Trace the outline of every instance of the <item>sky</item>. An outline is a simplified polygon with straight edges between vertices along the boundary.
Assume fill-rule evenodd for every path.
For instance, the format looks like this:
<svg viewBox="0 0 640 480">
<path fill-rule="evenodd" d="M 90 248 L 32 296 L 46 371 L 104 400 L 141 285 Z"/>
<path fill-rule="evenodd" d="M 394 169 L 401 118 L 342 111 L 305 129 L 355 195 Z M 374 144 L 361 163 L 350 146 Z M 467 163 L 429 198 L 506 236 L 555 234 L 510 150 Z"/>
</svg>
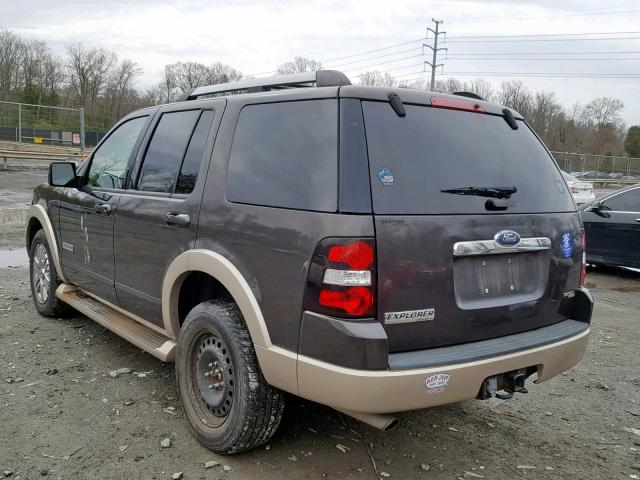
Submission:
<svg viewBox="0 0 640 480">
<path fill-rule="evenodd" d="M 115 51 L 120 58 L 130 58 L 143 68 L 135 86 L 143 91 L 157 83 L 164 65 L 178 61 L 196 61 L 207 64 L 219 61 L 230 65 L 247 75 L 267 76 L 279 65 L 299 55 L 322 61 L 324 67 L 342 70 L 355 82 L 364 70 L 386 71 L 401 80 L 426 78 L 423 61 L 431 61 L 430 55 L 423 55 L 422 42 L 432 43 L 432 34 L 425 40 L 426 27 L 433 27 L 432 18 L 444 20 L 440 45 L 449 49 L 440 53 L 437 63 L 444 63 L 436 78 L 444 79 L 450 76 L 465 80 L 484 78 L 497 87 L 505 80 L 521 80 L 532 90 L 553 90 L 565 108 L 603 96 L 619 97 L 626 104 L 622 117 L 628 125 L 640 123 L 640 2 L 625 0 L 600 1 L 588 0 L 451 0 L 447 1 L 383 0 L 247 0 L 229 1 L 211 0 L 155 1 L 103 0 L 96 2 L 81 0 L 57 0 L 50 2 L 39 0 L 0 0 L 0 26 L 46 42 L 62 56 L 68 44 L 78 42 Z"/>
</svg>

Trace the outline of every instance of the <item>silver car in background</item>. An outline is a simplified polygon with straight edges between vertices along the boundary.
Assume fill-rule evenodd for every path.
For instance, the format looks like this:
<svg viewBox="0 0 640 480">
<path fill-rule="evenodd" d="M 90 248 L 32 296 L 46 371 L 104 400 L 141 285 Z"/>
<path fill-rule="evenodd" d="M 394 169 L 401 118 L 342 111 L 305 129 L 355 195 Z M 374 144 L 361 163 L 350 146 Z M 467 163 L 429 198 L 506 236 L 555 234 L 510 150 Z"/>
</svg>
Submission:
<svg viewBox="0 0 640 480">
<path fill-rule="evenodd" d="M 592 183 L 579 180 L 566 172 L 562 172 L 564 178 L 575 201 L 578 206 L 592 203 L 595 199 L 595 196 Z"/>
</svg>

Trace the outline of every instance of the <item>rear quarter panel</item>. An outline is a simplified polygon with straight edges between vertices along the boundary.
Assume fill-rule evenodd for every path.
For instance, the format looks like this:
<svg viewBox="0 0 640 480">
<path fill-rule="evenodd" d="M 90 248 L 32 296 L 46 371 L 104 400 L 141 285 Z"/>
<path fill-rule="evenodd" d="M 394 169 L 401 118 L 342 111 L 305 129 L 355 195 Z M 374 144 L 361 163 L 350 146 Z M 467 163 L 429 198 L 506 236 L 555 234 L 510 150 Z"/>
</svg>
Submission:
<svg viewBox="0 0 640 480">
<path fill-rule="evenodd" d="M 213 250 L 223 255 L 237 267 L 249 285 L 259 304 L 266 322 L 271 340 L 274 344 L 297 352 L 302 312 L 303 298 L 309 262 L 318 241 L 326 237 L 374 237 L 374 229 L 371 215 L 344 215 L 333 213 L 314 212 L 232 203 L 226 200 L 225 190 L 228 160 L 237 117 L 242 106 L 251 103 L 262 103 L 282 100 L 277 94 L 255 98 L 238 96 L 229 100 L 218 135 L 206 181 L 199 220 L 196 248 Z M 338 89 L 309 89 L 299 93 L 294 99 L 336 98 Z"/>
</svg>

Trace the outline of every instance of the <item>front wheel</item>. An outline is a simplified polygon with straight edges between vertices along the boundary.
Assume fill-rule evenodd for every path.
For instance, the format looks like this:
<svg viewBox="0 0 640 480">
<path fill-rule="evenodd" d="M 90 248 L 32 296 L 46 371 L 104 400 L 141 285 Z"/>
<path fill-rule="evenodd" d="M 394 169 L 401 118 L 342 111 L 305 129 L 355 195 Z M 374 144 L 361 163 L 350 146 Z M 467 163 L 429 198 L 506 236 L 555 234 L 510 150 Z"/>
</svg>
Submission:
<svg viewBox="0 0 640 480">
<path fill-rule="evenodd" d="M 239 310 L 235 304 L 216 301 L 208 301 L 195 306 L 188 315 L 180 331 L 176 356 L 176 374 L 179 393 L 191 432 L 199 442 L 215 452 L 227 454 L 245 451 L 257 447 L 271 438 L 280 423 L 284 407 L 284 394 L 267 383 L 261 372 L 252 343 Z"/>
<path fill-rule="evenodd" d="M 50 249 L 46 236 L 43 230 L 39 230 L 35 235 L 32 241 L 30 251 L 30 280 L 32 296 L 36 309 L 41 315 L 49 317 L 59 317 L 69 312 L 70 307 L 61 301 L 55 296 L 55 292 L 60 283 L 53 261 L 52 255 Z"/>
</svg>

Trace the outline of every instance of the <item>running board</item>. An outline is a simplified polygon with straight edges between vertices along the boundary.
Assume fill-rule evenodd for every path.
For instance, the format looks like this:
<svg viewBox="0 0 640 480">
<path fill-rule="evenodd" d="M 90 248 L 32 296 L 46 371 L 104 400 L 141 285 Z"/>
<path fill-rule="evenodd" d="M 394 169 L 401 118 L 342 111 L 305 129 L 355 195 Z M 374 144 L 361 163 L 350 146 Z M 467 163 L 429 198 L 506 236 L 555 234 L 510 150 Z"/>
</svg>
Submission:
<svg viewBox="0 0 640 480">
<path fill-rule="evenodd" d="M 173 361 L 175 357 L 176 342 L 151 328 L 137 321 L 124 311 L 99 300 L 82 291 L 79 287 L 67 284 L 61 284 L 56 291 L 56 296 L 61 300 L 106 328 L 159 359 L 165 362 Z"/>
</svg>

